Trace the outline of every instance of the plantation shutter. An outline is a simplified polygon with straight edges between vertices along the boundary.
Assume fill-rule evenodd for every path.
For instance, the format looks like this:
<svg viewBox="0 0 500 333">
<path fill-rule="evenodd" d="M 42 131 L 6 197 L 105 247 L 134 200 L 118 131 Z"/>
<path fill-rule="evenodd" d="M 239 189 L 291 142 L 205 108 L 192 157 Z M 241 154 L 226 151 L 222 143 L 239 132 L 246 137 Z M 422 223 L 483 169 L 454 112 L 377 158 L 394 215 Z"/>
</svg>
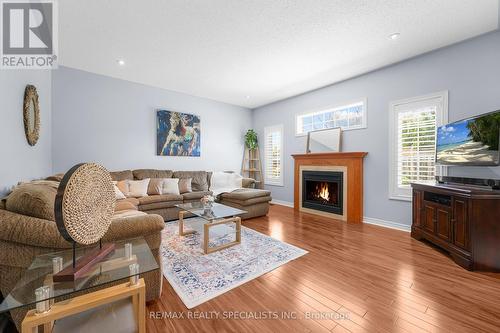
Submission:
<svg viewBox="0 0 500 333">
<path fill-rule="evenodd" d="M 269 185 L 283 185 L 283 160 L 282 162 L 283 154 L 282 150 L 283 144 L 283 125 L 265 127 L 265 166 L 264 170 L 265 174 L 265 183 Z"/>
<path fill-rule="evenodd" d="M 436 106 L 432 106 L 414 110 L 403 111 L 398 113 L 398 140 L 397 145 L 398 149 L 397 170 L 397 183 L 398 187 L 407 187 L 413 182 L 434 182 L 435 176 L 435 142 L 436 120 Z"/>
<path fill-rule="evenodd" d="M 434 183 L 436 175 L 446 175 L 447 169 L 443 166 L 435 166 L 435 135 L 437 127 L 447 123 L 448 107 L 448 91 L 442 92 L 390 102 L 389 125 L 389 147 L 390 151 L 389 160 L 389 199 L 411 201 L 412 197 L 411 183 Z"/>
</svg>

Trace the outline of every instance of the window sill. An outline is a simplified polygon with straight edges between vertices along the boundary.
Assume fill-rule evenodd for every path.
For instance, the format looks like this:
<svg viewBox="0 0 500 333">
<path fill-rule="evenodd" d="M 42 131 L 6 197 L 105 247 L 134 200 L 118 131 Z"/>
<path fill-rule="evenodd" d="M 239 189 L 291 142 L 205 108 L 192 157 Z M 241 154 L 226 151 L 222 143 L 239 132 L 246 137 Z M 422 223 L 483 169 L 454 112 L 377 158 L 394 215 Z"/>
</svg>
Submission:
<svg viewBox="0 0 500 333">
<path fill-rule="evenodd" d="M 266 183 L 265 181 L 264 185 L 269 186 L 270 186 L 284 187 L 284 184 L 282 183 L 278 183 L 280 184 L 276 183 Z"/>
<path fill-rule="evenodd" d="M 390 195 L 389 198 L 391 200 L 402 201 L 411 202 L 412 200 L 412 196 L 410 195 Z"/>
<path fill-rule="evenodd" d="M 367 125 L 361 125 L 363 126 L 359 126 L 351 128 L 342 128 L 342 132 L 353 131 L 365 129 L 367 129 Z M 295 133 L 295 137 L 303 137 L 308 135 L 308 133 L 316 131 L 319 131 L 317 130 L 312 130 L 312 131 L 305 133 Z M 320 129 L 318 130 L 332 129 L 334 128 L 324 128 L 326 129 Z M 335 128 L 337 127 L 333 127 Z"/>
</svg>

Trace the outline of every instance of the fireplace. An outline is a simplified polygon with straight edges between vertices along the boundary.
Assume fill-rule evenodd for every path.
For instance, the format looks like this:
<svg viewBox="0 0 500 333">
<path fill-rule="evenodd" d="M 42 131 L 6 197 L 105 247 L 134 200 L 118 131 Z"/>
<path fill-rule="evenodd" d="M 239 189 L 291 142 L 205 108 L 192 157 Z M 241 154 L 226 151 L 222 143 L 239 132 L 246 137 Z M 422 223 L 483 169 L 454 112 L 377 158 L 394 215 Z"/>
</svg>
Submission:
<svg viewBox="0 0 500 333">
<path fill-rule="evenodd" d="M 332 152 L 330 153 L 319 153 L 297 154 L 292 155 L 294 159 L 294 210 L 329 217 L 349 223 L 363 223 L 363 162 L 366 152 Z M 317 200 L 307 200 L 307 194 L 304 198 L 304 193 L 305 181 L 303 175 L 305 172 L 308 176 L 315 175 L 320 177 L 312 180 L 315 181 L 330 181 L 341 183 L 337 192 L 342 194 L 337 205 L 333 204 L 328 200 L 329 204 L 321 206 L 322 202 L 317 202 Z M 342 172 L 342 178 L 324 179 L 320 179 L 324 176 L 323 171 L 327 175 L 331 173 L 337 173 L 337 177 Z M 332 209 L 343 214 L 331 213 Z M 304 204 L 304 200 L 309 202 Z M 335 186 L 332 191 L 335 192 Z"/>
<path fill-rule="evenodd" d="M 302 173 L 302 207 L 340 215 L 343 215 L 343 200 L 344 188 L 343 179 L 344 173 L 336 171 L 307 171 L 305 169 Z"/>
</svg>

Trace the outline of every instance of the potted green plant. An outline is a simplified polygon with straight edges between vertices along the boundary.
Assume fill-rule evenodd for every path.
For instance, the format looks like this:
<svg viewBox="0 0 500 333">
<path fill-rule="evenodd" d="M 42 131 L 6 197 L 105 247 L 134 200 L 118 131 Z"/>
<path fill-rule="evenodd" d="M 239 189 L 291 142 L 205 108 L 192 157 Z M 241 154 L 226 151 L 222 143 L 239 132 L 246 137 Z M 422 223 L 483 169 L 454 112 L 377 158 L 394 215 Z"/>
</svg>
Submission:
<svg viewBox="0 0 500 333">
<path fill-rule="evenodd" d="M 251 150 L 258 148 L 258 139 L 257 134 L 253 129 L 249 129 L 245 135 L 245 146 Z"/>
</svg>

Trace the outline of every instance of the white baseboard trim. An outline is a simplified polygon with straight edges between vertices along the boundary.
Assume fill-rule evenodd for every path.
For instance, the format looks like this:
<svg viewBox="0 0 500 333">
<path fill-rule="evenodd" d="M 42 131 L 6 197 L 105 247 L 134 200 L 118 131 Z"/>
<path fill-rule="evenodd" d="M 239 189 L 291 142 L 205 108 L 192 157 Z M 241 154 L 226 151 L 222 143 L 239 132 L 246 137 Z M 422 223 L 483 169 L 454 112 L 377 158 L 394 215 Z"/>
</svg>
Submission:
<svg viewBox="0 0 500 333">
<path fill-rule="evenodd" d="M 388 221 L 380 219 L 368 217 L 364 216 L 363 221 L 365 223 L 379 226 L 398 230 L 408 232 L 412 231 L 411 230 L 411 226 L 391 221 Z"/>
<path fill-rule="evenodd" d="M 365 223 L 379 226 L 398 230 L 408 232 L 412 231 L 411 230 L 411 226 L 404 224 L 396 222 L 384 220 L 376 218 L 366 217 L 366 215 L 363 219 L 363 223 Z M 284 201 L 280 200 L 273 199 L 270 203 L 272 204 L 284 206 L 288 207 L 293 208 L 294 206 L 293 202 Z"/>
<path fill-rule="evenodd" d="M 292 202 L 290 202 L 278 200 L 273 199 L 270 203 L 273 204 L 289 207 L 293 208 L 294 207 L 294 203 Z"/>
</svg>

